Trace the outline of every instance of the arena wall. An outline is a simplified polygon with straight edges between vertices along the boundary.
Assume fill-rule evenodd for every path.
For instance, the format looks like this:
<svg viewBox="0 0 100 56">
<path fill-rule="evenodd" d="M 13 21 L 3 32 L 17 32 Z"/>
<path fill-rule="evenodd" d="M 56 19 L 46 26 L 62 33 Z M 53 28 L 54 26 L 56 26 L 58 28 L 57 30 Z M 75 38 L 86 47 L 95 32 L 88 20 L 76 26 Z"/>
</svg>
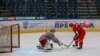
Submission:
<svg viewBox="0 0 100 56">
<path fill-rule="evenodd" d="M 27 33 L 40 32 L 47 32 L 50 30 L 48 29 L 55 28 L 57 28 L 55 29 L 59 32 L 71 32 L 72 30 L 71 28 L 70 30 L 69 24 L 71 23 L 75 23 L 80 24 L 85 28 L 87 32 L 100 32 L 100 20 L 20 20 L 16 21 L 0 21 L 0 25 L 5 25 L 16 24 L 20 24 L 21 33 Z"/>
</svg>

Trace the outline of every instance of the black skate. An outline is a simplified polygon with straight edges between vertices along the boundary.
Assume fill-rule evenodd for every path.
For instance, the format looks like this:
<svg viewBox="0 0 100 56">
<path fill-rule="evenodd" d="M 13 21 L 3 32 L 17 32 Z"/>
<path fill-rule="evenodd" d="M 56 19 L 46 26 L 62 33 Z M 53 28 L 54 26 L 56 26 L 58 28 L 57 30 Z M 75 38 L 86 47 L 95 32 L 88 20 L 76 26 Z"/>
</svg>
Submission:
<svg viewBox="0 0 100 56">
<path fill-rule="evenodd" d="M 43 49 L 43 47 L 41 46 L 37 46 L 38 49 Z"/>
<path fill-rule="evenodd" d="M 71 45 L 76 48 L 79 46 L 75 45 Z"/>
<path fill-rule="evenodd" d="M 82 49 L 82 47 L 78 47 L 77 49 Z"/>
</svg>

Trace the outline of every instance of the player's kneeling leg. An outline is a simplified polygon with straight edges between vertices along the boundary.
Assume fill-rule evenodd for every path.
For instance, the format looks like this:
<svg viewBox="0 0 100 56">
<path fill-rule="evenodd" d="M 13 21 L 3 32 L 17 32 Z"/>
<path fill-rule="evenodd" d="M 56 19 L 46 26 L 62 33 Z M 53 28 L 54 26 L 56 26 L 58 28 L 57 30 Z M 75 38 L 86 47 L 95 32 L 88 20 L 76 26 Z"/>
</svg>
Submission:
<svg viewBox="0 0 100 56">
<path fill-rule="evenodd" d="M 53 44 L 51 43 L 46 43 L 46 45 L 44 47 L 44 51 L 47 52 L 52 50 L 53 48 Z"/>
<path fill-rule="evenodd" d="M 40 44 L 36 47 L 39 49 L 44 49 L 45 44 L 48 42 L 46 38 L 42 37 L 39 39 Z"/>
</svg>

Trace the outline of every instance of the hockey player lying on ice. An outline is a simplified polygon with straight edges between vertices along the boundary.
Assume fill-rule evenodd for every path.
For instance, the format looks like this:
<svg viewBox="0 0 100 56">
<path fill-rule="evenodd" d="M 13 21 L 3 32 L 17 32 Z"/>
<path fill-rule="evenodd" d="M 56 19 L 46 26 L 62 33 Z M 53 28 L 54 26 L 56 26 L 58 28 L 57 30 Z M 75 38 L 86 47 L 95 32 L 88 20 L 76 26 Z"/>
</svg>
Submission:
<svg viewBox="0 0 100 56">
<path fill-rule="evenodd" d="M 60 40 L 57 40 L 59 39 L 55 37 L 55 34 L 56 30 L 54 29 L 50 29 L 50 32 L 48 32 L 42 35 L 39 39 L 40 44 L 36 47 L 39 49 L 43 49 L 44 51 L 48 51 L 53 49 L 53 44 L 49 42 L 52 40 L 55 44 L 56 43 L 60 46 L 66 47 L 65 46 L 67 45 L 63 44 Z"/>
</svg>

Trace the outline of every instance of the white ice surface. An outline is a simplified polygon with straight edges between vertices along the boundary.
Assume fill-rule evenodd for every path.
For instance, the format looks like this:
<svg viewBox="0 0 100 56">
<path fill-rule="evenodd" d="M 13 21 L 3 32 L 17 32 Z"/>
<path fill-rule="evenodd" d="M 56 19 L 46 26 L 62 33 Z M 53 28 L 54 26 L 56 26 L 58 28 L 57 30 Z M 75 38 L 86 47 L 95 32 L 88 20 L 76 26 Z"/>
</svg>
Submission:
<svg viewBox="0 0 100 56">
<path fill-rule="evenodd" d="M 14 49 L 12 53 L 3 53 L 1 54 L 0 52 L 0 56 L 100 56 L 100 32 L 87 32 L 84 40 L 84 45 L 82 50 L 78 50 L 75 48 L 71 46 L 69 48 L 65 48 L 63 49 L 57 45 L 58 44 L 53 43 L 54 45 L 54 49 L 50 52 L 43 52 L 43 51 L 36 48 L 36 47 L 39 43 L 38 38 L 39 40 L 39 37 L 44 33 L 37 33 L 25 34 L 21 34 L 21 47 L 19 48 Z M 66 44 L 68 44 L 72 41 L 74 34 L 73 32 L 58 32 L 56 33 L 55 33 L 59 40 L 60 40 Z"/>
</svg>

